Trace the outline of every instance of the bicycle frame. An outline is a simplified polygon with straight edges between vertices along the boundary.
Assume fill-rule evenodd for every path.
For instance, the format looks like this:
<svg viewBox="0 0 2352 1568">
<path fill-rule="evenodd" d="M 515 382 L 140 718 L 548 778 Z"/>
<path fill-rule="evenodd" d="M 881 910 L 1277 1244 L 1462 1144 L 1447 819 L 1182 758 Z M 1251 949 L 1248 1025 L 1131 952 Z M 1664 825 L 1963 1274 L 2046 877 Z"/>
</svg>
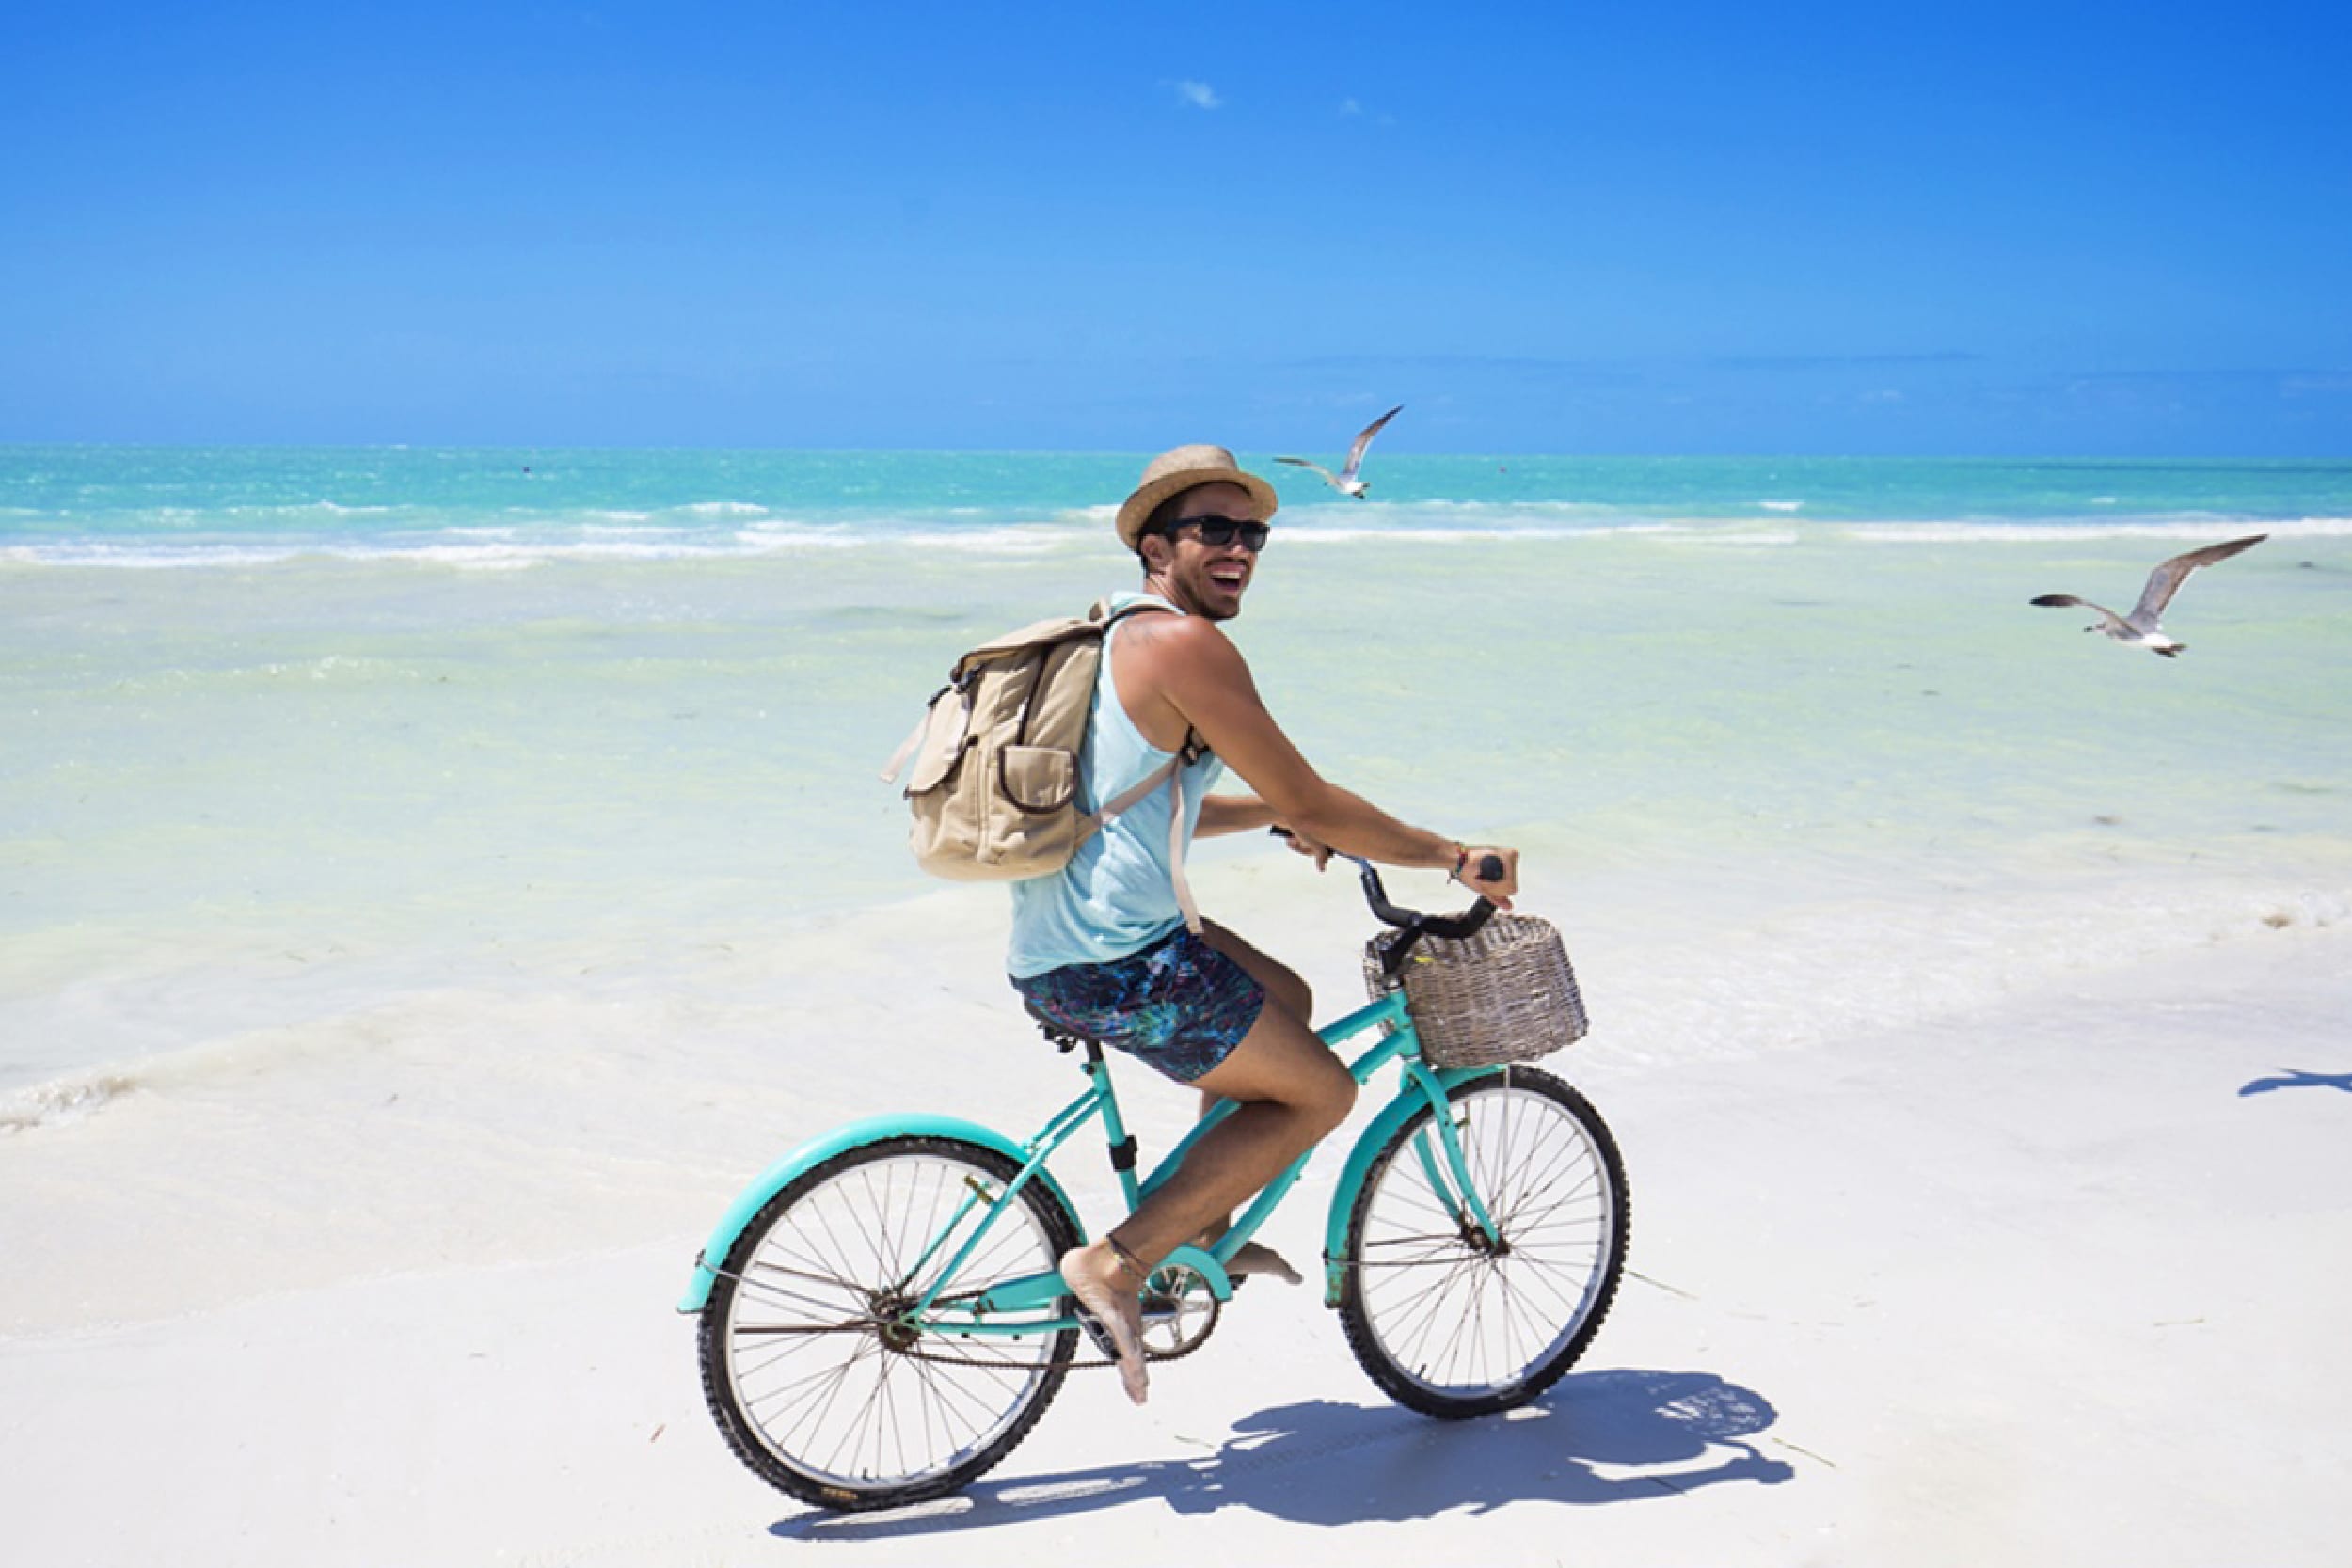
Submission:
<svg viewBox="0 0 2352 1568">
<path fill-rule="evenodd" d="M 935 1117 L 883 1116 L 837 1130 L 781 1159 L 739 1196 L 703 1248 L 679 1312 L 699 1313 L 737 1237 L 772 1196 L 808 1168 L 848 1148 L 911 1133 L 962 1137 L 996 1149 L 1020 1164 L 1018 1173 L 1000 1194 L 978 1184 L 942 1228 L 914 1272 L 935 1281 L 909 1315 L 930 1332 L 993 1337 L 1034 1336 L 1075 1327 L 1077 1319 L 1060 1310 L 1069 1290 L 1054 1270 L 1002 1282 L 975 1296 L 942 1297 L 938 1282 L 952 1278 L 1023 1186 L 1042 1180 L 1075 1221 L 1079 1213 L 1048 1168 L 1048 1161 L 1089 1123 L 1101 1122 L 1129 1212 L 1169 1178 L 1197 1143 L 1235 1107 L 1226 1101 L 1200 1118 L 1147 1176 L 1136 1177 L 1135 1145 L 1126 1129 L 1106 1062 L 1098 1047 L 1089 1050 L 1087 1090 L 1064 1106 L 1025 1145 L 972 1122 Z M 1438 1069 L 1425 1063 L 1402 992 L 1391 992 L 1317 1032 L 1330 1047 L 1377 1029 L 1382 1037 L 1349 1066 L 1359 1085 L 1393 1061 L 1405 1081 L 1354 1146 L 1333 1195 L 1326 1227 L 1325 1304 L 1337 1307 L 1344 1279 L 1345 1231 L 1359 1189 L 1374 1158 L 1404 1121 L 1425 1105 L 1432 1110 L 1438 1148 L 1423 1141 L 1419 1159 L 1455 1223 L 1495 1241 L 1500 1233 L 1470 1181 L 1447 1100 L 1456 1085 L 1505 1070 L 1499 1066 Z M 1226 1265 L 1290 1194 L 1312 1155 L 1311 1148 L 1267 1185 L 1212 1248 L 1182 1246 L 1160 1264 L 1160 1272 L 1191 1269 L 1219 1303 L 1232 1298 L 1233 1285 Z M 970 1234 L 958 1234 L 977 1214 Z"/>
</svg>

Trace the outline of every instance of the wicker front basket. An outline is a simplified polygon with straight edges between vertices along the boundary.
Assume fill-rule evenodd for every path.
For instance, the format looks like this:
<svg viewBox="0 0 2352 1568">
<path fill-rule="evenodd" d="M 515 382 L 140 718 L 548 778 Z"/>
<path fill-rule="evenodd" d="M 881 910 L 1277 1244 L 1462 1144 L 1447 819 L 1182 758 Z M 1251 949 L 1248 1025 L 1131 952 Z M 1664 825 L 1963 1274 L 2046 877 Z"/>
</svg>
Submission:
<svg viewBox="0 0 2352 1568">
<path fill-rule="evenodd" d="M 1439 1067 L 1470 1067 L 1536 1059 L 1575 1042 L 1587 1033 L 1588 1018 L 1561 938 L 1551 924 L 1538 918 L 1497 913 L 1473 936 L 1459 941 L 1425 936 L 1416 942 L 1402 973 L 1403 989 L 1427 1060 Z M 1368 942 L 1363 965 L 1369 991 L 1375 1000 L 1394 988 L 1382 972 L 1380 937 Z"/>
</svg>

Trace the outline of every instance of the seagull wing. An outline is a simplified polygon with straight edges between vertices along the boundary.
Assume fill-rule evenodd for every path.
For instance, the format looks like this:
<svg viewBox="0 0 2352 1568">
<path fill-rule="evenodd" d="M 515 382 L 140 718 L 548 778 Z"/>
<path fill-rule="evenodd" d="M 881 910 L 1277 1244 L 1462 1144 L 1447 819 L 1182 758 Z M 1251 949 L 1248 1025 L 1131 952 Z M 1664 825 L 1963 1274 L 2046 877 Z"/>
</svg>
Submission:
<svg viewBox="0 0 2352 1568">
<path fill-rule="evenodd" d="M 2053 607 L 2078 607 L 2090 609 L 2101 617 L 2101 629 L 2115 633 L 2128 629 L 2127 623 L 2114 612 L 2100 605 L 2070 594 L 2053 594 L 2035 597 L 2029 602 L 2035 606 Z"/>
<path fill-rule="evenodd" d="M 1321 476 L 1326 482 L 1337 488 L 1338 479 L 1330 471 L 1312 462 L 1302 458 L 1286 456 L 1279 456 L 1275 461 L 1307 468 Z"/>
<path fill-rule="evenodd" d="M 1401 410 L 1403 405 L 1397 405 L 1381 416 L 1359 434 L 1351 447 L 1343 470 L 1344 476 L 1352 479 L 1356 476 L 1370 444 L 1382 428 Z"/>
<path fill-rule="evenodd" d="M 2166 561 L 2152 571 L 2136 606 L 2126 621 L 2141 630 L 2155 630 L 2165 608 L 2189 575 L 2197 569 L 2236 554 L 2267 538 L 2266 533 L 2216 545 L 2185 553 Z"/>
</svg>

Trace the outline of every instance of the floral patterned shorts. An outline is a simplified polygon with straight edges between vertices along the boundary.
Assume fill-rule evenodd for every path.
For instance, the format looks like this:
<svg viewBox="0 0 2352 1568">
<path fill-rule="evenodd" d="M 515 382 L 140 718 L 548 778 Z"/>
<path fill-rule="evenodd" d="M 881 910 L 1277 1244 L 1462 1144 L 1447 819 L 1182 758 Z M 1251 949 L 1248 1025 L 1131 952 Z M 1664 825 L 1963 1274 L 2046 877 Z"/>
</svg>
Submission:
<svg viewBox="0 0 2352 1568">
<path fill-rule="evenodd" d="M 1239 964 L 1187 929 L 1181 928 L 1145 949 L 1107 963 L 1068 965 L 1029 978 L 1013 977 L 1013 987 L 1049 1022 L 1129 1054 L 1172 1079 L 1191 1084 L 1224 1061 L 1253 1025 L 1266 999 L 1263 988 Z"/>
</svg>

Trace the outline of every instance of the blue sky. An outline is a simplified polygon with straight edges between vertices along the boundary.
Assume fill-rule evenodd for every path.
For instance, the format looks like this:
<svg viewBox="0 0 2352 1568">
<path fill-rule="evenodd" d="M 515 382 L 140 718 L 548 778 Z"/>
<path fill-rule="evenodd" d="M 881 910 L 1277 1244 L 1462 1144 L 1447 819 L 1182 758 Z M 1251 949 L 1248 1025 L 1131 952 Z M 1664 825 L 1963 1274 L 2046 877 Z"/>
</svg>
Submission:
<svg viewBox="0 0 2352 1568">
<path fill-rule="evenodd" d="M 1385 450 L 1447 451 L 2352 455 L 2352 24 L 2340 5 L 1125 5 L 106 6 L 20 6 L 0 60 L 0 439 L 917 447 L 1146 451 L 1204 436 L 1246 448 L 1337 451 L 1363 417 L 1406 403 Z"/>
</svg>

